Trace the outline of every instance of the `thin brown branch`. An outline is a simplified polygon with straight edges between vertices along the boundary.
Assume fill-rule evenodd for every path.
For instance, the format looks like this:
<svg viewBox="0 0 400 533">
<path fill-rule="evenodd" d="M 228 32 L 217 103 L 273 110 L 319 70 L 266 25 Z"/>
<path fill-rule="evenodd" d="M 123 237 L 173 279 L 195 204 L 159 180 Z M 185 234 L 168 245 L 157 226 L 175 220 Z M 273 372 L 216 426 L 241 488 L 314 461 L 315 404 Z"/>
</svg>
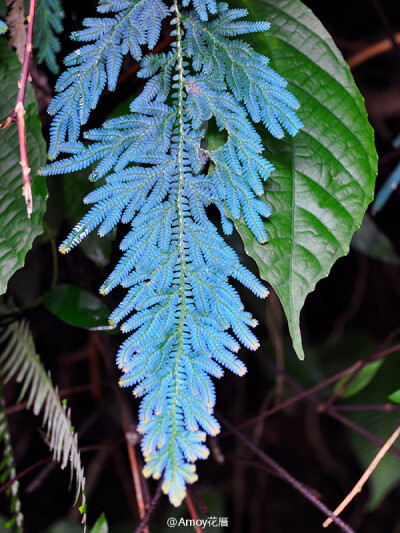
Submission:
<svg viewBox="0 0 400 533">
<path fill-rule="evenodd" d="M 140 520 L 144 522 L 146 515 L 146 506 L 145 495 L 142 484 L 143 476 L 139 467 L 136 455 L 136 447 L 139 441 L 139 436 L 136 430 L 136 424 L 133 418 L 124 396 L 118 386 L 116 380 L 112 379 L 112 385 L 113 391 L 115 395 L 120 414 L 122 427 L 125 437 L 126 446 L 129 460 L 138 508 Z M 101 342 L 97 334 L 93 334 L 93 341 L 96 345 L 99 352 L 102 356 L 110 376 L 115 375 L 115 370 L 109 358 L 106 350 L 104 346 Z M 144 525 L 142 529 L 143 533 L 149 533 L 148 525 Z"/>
<path fill-rule="evenodd" d="M 376 405 L 372 404 L 367 404 L 363 405 L 336 405 L 335 408 L 336 411 L 362 412 L 380 411 L 387 413 L 397 412 L 400 411 L 400 405 L 394 404 L 380 404 Z"/>
<path fill-rule="evenodd" d="M 60 389 L 58 392 L 59 397 L 62 398 L 69 397 L 73 395 L 93 390 L 98 384 L 94 384 L 88 383 L 90 384 L 86 384 Z M 28 401 L 24 401 L 14 405 L 8 406 L 5 411 L 7 416 L 22 411 L 27 408 Z M 110 383 L 106 382 L 102 382 L 101 384 L 104 388 L 110 386 Z"/>
<path fill-rule="evenodd" d="M 394 346 L 374 353 L 364 361 L 358 361 L 349 367 L 339 372 L 323 381 L 308 389 L 303 389 L 297 384 L 292 387 L 299 391 L 296 395 L 261 413 L 255 417 L 244 422 L 237 428 L 242 430 L 253 425 L 294 404 L 301 400 L 314 396 L 314 401 L 319 403 L 314 394 L 326 387 L 349 375 L 356 375 L 363 367 L 368 362 L 373 362 L 382 359 L 391 354 L 400 351 L 400 343 Z M 220 438 L 229 436 L 230 432 L 228 431 L 221 433 Z M 319 404 L 319 410 L 325 411 L 323 407 L 326 404 Z M 279 372 L 274 365 L 274 371 Z M 270 363 L 269 357 L 267 361 L 269 365 Z M 284 370 L 281 375 L 285 375 Z"/>
<path fill-rule="evenodd" d="M 228 428 L 230 432 L 237 436 L 244 444 L 268 466 L 272 469 L 289 484 L 305 498 L 308 500 L 326 516 L 332 518 L 332 520 L 340 529 L 346 533 L 355 533 L 353 529 L 333 514 L 331 510 L 321 502 L 300 482 L 281 466 L 277 462 L 256 446 L 246 437 L 230 423 L 224 419 L 221 415 L 217 415 L 222 424 Z"/>
<path fill-rule="evenodd" d="M 28 218 L 30 218 L 32 213 L 33 207 L 32 193 L 30 177 L 30 170 L 28 160 L 26 142 L 25 117 L 25 109 L 24 105 L 29 72 L 29 67 L 33 46 L 32 42 L 33 38 L 33 29 L 36 4 L 36 0 L 30 0 L 30 5 L 29 14 L 27 18 L 28 26 L 23 63 L 20 78 L 18 84 L 18 91 L 15 108 L 10 116 L 0 124 L 0 129 L 6 129 L 12 122 L 17 122 L 20 153 L 20 163 L 22 170 L 23 187 L 22 191 L 26 205 Z"/>
<path fill-rule="evenodd" d="M 347 61 L 350 69 L 354 69 L 359 66 L 368 61 L 393 49 L 393 43 L 391 39 L 387 38 L 364 48 L 364 49 L 359 52 L 351 56 Z M 396 32 L 393 36 L 394 41 L 400 46 L 400 32 Z"/>
<path fill-rule="evenodd" d="M 50 462 L 53 461 L 53 457 L 47 457 L 40 460 L 34 464 L 29 466 L 13 478 L 8 481 L 3 485 L 0 488 L 0 494 L 5 491 L 16 482 L 33 470 L 41 466 L 42 465 Z"/>
<path fill-rule="evenodd" d="M 32 45 L 34 20 L 36 0 L 31 0 L 28 18 L 28 26 L 23 65 L 21 72 L 21 76 L 18 85 L 19 89 L 15 109 L 18 132 L 20 151 L 20 164 L 22 169 L 23 187 L 23 194 L 26 204 L 28 218 L 30 218 L 32 213 L 33 207 L 32 193 L 26 143 L 25 122 L 25 109 L 24 105 L 29 72 L 29 68 L 33 44 Z"/>
<path fill-rule="evenodd" d="M 136 455 L 135 445 L 137 444 L 138 440 L 135 432 L 135 443 L 131 442 L 132 435 L 129 435 L 130 431 L 125 431 L 125 428 L 124 428 L 127 450 L 131 469 L 133 482 L 134 484 L 140 519 L 143 520 L 146 515 L 146 506 L 143 491 L 141 477 L 141 471 L 139 467 Z M 144 533 L 148 532 L 148 528 L 144 528 Z"/>
<path fill-rule="evenodd" d="M 212 515 L 209 508 L 203 499 L 195 489 L 193 486 L 191 486 L 187 485 L 186 488 L 187 492 L 192 498 L 196 503 L 200 510 L 206 518 L 208 518 Z"/>
<path fill-rule="evenodd" d="M 393 29 L 390 21 L 380 1 L 381 0 L 371 0 L 371 1 L 375 8 L 384 28 L 388 38 L 392 42 L 393 48 L 395 54 L 397 66 L 399 65 L 400 57 L 400 50 L 399 45 L 396 41 L 394 37 L 395 33 Z"/>
<path fill-rule="evenodd" d="M 255 417 L 246 421 L 238 426 L 238 429 L 242 430 L 255 424 L 300 401 L 307 398 L 322 389 L 355 371 L 361 363 L 361 361 L 340 372 L 320 383 L 314 386 L 309 389 L 303 390 L 296 395 L 263 412 Z M 220 438 L 228 436 L 230 432 L 225 432 L 220 435 Z"/>
<path fill-rule="evenodd" d="M 156 490 L 155 494 L 146 512 L 146 515 L 139 525 L 135 532 L 136 533 L 144 533 L 145 529 L 149 523 L 158 505 L 160 500 L 163 493 L 162 490 L 163 478 L 161 478 Z"/>
<path fill-rule="evenodd" d="M 338 516 L 354 498 L 357 494 L 361 492 L 364 485 L 386 454 L 391 447 L 400 435 L 400 425 L 394 432 L 391 436 L 382 447 L 360 479 L 352 490 L 338 507 L 334 510 L 333 515 Z M 328 527 L 333 521 L 332 516 L 323 523 L 324 528 Z"/>
<path fill-rule="evenodd" d="M 192 519 L 193 519 L 195 524 L 197 524 L 199 520 L 198 514 L 189 492 L 187 492 L 186 496 L 186 500 L 189 511 L 190 514 Z M 203 531 L 201 527 L 197 525 L 195 527 L 195 532 L 198 533 L 203 533 Z"/>
<path fill-rule="evenodd" d="M 363 360 L 356 370 L 352 373 L 348 379 L 343 382 L 326 402 L 319 407 L 319 411 L 322 412 L 326 410 L 333 405 L 335 401 L 343 396 L 343 394 L 354 381 L 363 368 L 367 365 L 378 360 L 380 360 L 392 353 L 396 352 L 400 350 L 400 343 L 390 348 L 372 353 L 372 354 Z M 381 347 L 382 349 L 385 345 L 385 342 Z M 384 354 L 381 358 L 380 354 Z"/>
<path fill-rule="evenodd" d="M 239 457 L 235 455 L 231 455 L 227 457 L 232 463 L 238 462 L 242 464 L 247 467 L 251 467 L 260 471 L 269 476 L 272 476 L 278 479 L 284 479 L 279 473 L 267 465 L 263 463 L 259 462 L 255 460 L 251 460 L 247 458 Z M 304 484 L 303 484 L 319 501 L 322 497 L 321 493 L 315 489 Z"/>
<path fill-rule="evenodd" d="M 6 129 L 11 123 L 15 123 L 16 121 L 16 115 L 14 110 L 13 113 L 13 114 L 7 118 L 7 119 L 0 123 L 0 129 Z"/>
<path fill-rule="evenodd" d="M 331 406 L 326 410 L 321 411 L 330 416 L 360 435 L 371 441 L 379 447 L 384 446 L 384 441 L 357 424 L 347 418 L 336 411 L 335 407 Z M 265 362 L 276 372 L 281 372 L 284 376 L 287 383 L 294 389 L 299 392 L 303 392 L 304 390 L 296 381 L 283 370 L 277 367 L 272 360 L 265 356 Z M 374 354 L 369 361 L 376 360 L 396 351 L 399 351 L 399 347 L 397 346 L 382 351 Z M 308 394 L 307 397 L 310 402 L 314 404 L 319 413 L 324 404 L 321 404 L 318 398 L 312 394 Z M 400 449 L 393 447 L 389 450 L 394 456 L 400 457 Z"/>
</svg>

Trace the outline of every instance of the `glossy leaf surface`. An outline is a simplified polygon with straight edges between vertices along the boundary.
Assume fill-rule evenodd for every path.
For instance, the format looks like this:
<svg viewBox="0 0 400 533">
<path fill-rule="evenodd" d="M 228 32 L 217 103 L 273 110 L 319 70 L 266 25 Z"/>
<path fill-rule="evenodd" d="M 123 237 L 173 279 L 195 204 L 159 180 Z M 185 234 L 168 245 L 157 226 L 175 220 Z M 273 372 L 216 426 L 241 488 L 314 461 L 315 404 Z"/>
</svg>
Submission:
<svg viewBox="0 0 400 533">
<path fill-rule="evenodd" d="M 359 228 L 365 211 L 373 196 L 377 162 L 372 129 L 368 122 L 363 99 L 356 87 L 349 69 L 332 39 L 312 12 L 297 0 L 242 0 L 239 6 L 247 8 L 255 20 L 271 18 L 271 31 L 250 37 L 257 51 L 271 58 L 271 66 L 290 81 L 288 88 L 301 103 L 299 115 L 305 126 L 296 137 L 277 142 L 268 133 L 263 135 L 267 158 L 273 163 L 276 169 L 266 183 L 265 196 L 273 214 L 265 223 L 269 241 L 265 244 L 258 243 L 246 226 L 239 221 L 236 226 L 244 242 L 247 252 L 258 264 L 262 278 L 271 283 L 282 303 L 287 317 L 295 350 L 300 358 L 304 357 L 302 345 L 299 316 L 305 300 L 319 280 L 327 276 L 334 262 L 340 257 L 347 254 L 353 233 Z"/>
<path fill-rule="evenodd" d="M 49 311 L 65 322 L 73 326 L 96 331 L 112 330 L 115 329 L 108 324 L 108 319 L 110 311 L 98 297 L 83 289 L 72 285 L 58 285 L 45 294 L 43 303 Z"/>
</svg>

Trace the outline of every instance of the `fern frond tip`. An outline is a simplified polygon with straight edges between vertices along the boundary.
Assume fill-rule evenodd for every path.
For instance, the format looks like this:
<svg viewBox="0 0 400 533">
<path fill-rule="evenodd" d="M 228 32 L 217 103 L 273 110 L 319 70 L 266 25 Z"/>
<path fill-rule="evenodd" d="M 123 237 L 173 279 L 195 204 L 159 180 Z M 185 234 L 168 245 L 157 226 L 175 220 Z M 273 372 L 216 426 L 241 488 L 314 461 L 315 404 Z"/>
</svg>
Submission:
<svg viewBox="0 0 400 533">
<path fill-rule="evenodd" d="M 232 9 L 213 0 L 183 0 L 184 6 L 191 4 L 193 9 L 181 13 L 178 0 L 169 8 L 160 0 L 101 0 L 97 11 L 112 15 L 85 20 L 83 30 L 75 33 L 73 38 L 83 42 L 78 52 L 67 57 L 68 69 L 58 80 L 57 95 L 49 110 L 55 116 L 51 130 L 51 154 L 67 153 L 69 157 L 48 166 L 46 173 L 60 173 L 95 165 L 90 180 L 105 179 L 105 183 L 87 196 L 85 202 L 93 205 L 80 224 L 76 226 L 60 249 L 66 252 L 96 228 L 100 236 L 110 231 L 120 221 L 131 226 L 120 245 L 123 256 L 99 291 L 104 296 L 119 285 L 128 290 L 125 297 L 109 318 L 111 327 L 122 322 L 121 332 L 131 333 L 122 344 L 116 359 L 123 373 L 118 385 L 134 387 L 133 396 L 141 398 L 138 431 L 143 435 L 142 448 L 146 463 L 143 475 L 157 479 L 164 475 L 163 489 L 175 506 L 185 497 L 186 485 L 197 480 L 194 461 L 207 458 L 206 434 L 216 435 L 220 428 L 212 413 L 215 402 L 214 379 L 223 375 L 223 367 L 242 377 L 247 369 L 236 355 L 241 344 L 254 351 L 260 346 L 251 330 L 257 323 L 245 309 L 230 280 L 234 279 L 263 299 L 269 292 L 253 274 L 241 264 L 238 256 L 222 237 L 207 212 L 212 204 L 219 210 L 223 233 L 232 233 L 232 220 L 242 220 L 261 244 L 267 240 L 265 218 L 271 214 L 263 198 L 264 183 L 274 168 L 264 156 L 264 145 L 255 125 L 262 124 L 277 138 L 295 134 L 301 124 L 295 112 L 297 101 L 286 88 L 287 82 L 269 66 L 269 59 L 255 52 L 249 43 L 236 38 L 243 34 L 268 30 L 270 23 L 241 20 L 248 12 L 244 9 Z M 103 126 L 86 133 L 85 145 L 80 141 L 82 129 L 105 87 L 114 90 L 124 56 L 129 53 L 139 61 L 139 77 L 147 80 L 141 94 L 131 103 L 128 115 L 106 121 Z M 152 50 L 160 34 L 162 21 L 172 13 L 171 51 L 141 57 L 143 44 Z M 205 151 L 205 124 L 214 124 L 221 133 L 217 148 Z"/>
</svg>

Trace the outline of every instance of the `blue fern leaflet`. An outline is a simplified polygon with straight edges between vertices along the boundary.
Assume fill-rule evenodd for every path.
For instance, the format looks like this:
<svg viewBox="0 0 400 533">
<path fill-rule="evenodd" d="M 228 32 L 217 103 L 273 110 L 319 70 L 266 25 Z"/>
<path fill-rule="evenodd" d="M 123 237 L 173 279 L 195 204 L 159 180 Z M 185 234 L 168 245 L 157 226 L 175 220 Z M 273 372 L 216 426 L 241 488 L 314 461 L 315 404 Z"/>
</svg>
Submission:
<svg viewBox="0 0 400 533">
<path fill-rule="evenodd" d="M 175 0 L 171 9 L 160 0 L 100 0 L 98 11 L 109 16 L 84 20 L 85 29 L 73 35 L 74 39 L 88 43 L 66 58 L 67 69 L 57 83 L 58 94 L 49 108 L 52 115 L 50 158 L 68 154 L 42 169 L 46 175 L 70 172 L 94 165 L 91 180 L 105 179 L 105 183 L 86 197 L 85 202 L 93 206 L 60 247 L 66 253 L 97 227 L 101 237 L 121 221 L 131 227 L 121 243 L 122 258 L 100 290 L 104 295 L 120 284 L 128 290 L 126 296 L 109 319 L 130 335 L 121 346 L 116 359 L 124 374 L 120 385 L 134 387 L 134 394 L 141 398 L 139 431 L 143 434 L 142 449 L 146 463 L 144 474 L 158 479 L 164 474 L 163 489 L 174 505 L 179 505 L 184 497 L 186 484 L 196 481 L 195 460 L 207 458 L 206 435 L 217 435 L 220 426 L 213 415 L 215 395 L 211 377 L 222 377 L 224 367 L 241 376 L 247 371 L 236 355 L 241 343 L 253 351 L 259 344 L 251 330 L 257 323 L 245 309 L 229 278 L 236 279 L 263 299 L 269 292 L 244 266 L 207 217 L 206 208 L 213 203 L 219 209 L 224 233 L 232 232 L 231 219 L 243 218 L 261 243 L 267 240 L 263 219 L 270 212 L 262 197 L 263 185 L 274 167 L 262 156 L 263 145 L 253 123 L 262 122 L 275 137 L 296 133 L 301 126 L 295 112 L 299 104 L 286 88 L 286 82 L 269 67 L 267 58 L 256 53 L 248 44 L 236 37 L 246 33 L 268 30 L 269 22 L 244 22 L 245 9 L 228 9 L 227 4 L 201 0 L 194 0 L 192 10 L 186 11 Z M 80 133 L 106 84 L 111 91 L 115 88 L 124 55 L 129 53 L 140 62 L 139 77 L 147 80 L 141 93 L 131 104 L 129 115 L 106 121 L 102 127 L 84 133 L 84 143 L 80 139 Z M 162 20 L 169 17 L 174 39 L 170 52 L 143 56 L 142 47 L 153 48 L 159 38 Z M 226 136 L 225 142 L 214 151 L 204 148 L 207 123 L 212 117 Z M 205 161 L 210 161 L 211 172 L 205 174 Z"/>
</svg>

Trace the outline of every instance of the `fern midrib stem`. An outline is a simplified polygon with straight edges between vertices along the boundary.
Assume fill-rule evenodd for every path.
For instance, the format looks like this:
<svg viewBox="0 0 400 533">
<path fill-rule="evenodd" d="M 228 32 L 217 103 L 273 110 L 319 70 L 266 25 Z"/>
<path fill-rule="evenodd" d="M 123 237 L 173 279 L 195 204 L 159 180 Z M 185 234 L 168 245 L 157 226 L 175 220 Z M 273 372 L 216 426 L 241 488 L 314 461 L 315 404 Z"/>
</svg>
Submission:
<svg viewBox="0 0 400 533">
<path fill-rule="evenodd" d="M 177 0 L 174 0 L 173 4 L 176 20 L 176 41 L 178 82 L 177 105 L 178 139 L 177 144 L 177 161 L 178 169 L 177 198 L 178 238 L 178 246 L 181 272 L 180 273 L 179 288 L 181 295 L 181 308 L 180 317 L 178 325 L 178 348 L 173 370 L 174 384 L 175 389 L 172 401 L 172 438 L 169 446 L 170 458 L 175 447 L 174 442 L 177 431 L 176 410 L 177 400 L 179 393 L 179 387 L 178 370 L 183 350 L 183 330 L 185 318 L 187 312 L 185 291 L 186 271 L 186 261 L 184 247 L 184 216 L 182 208 L 183 188 L 184 181 L 183 158 L 184 123 L 183 118 L 184 86 L 183 52 L 182 47 L 182 38 L 181 15 Z"/>
</svg>

